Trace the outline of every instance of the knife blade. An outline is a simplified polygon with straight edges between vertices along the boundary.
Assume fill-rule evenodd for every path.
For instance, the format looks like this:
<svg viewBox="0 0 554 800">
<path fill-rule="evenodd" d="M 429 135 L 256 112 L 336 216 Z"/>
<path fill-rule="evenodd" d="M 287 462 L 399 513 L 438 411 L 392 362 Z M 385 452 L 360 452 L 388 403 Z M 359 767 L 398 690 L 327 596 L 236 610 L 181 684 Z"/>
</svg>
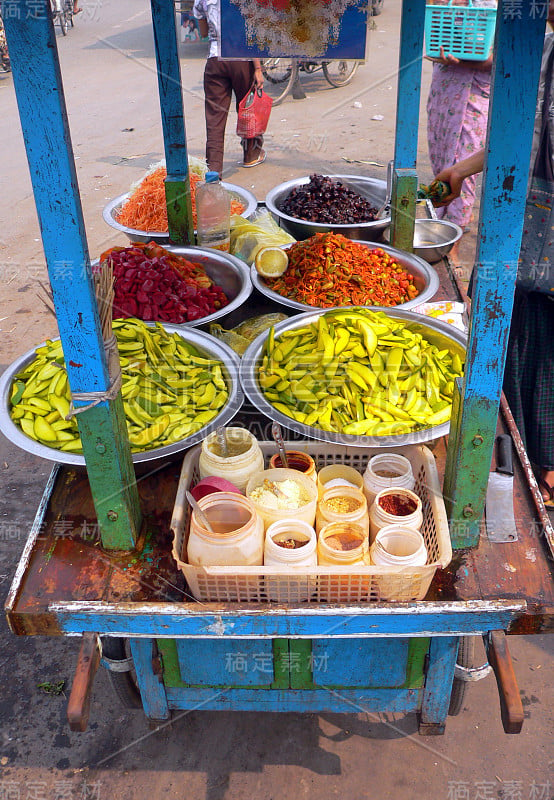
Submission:
<svg viewBox="0 0 554 800">
<path fill-rule="evenodd" d="M 490 473 L 486 497 L 486 532 L 490 541 L 496 543 L 505 543 L 517 541 L 518 537 L 514 516 L 513 495 L 513 476 L 512 441 L 510 435 L 504 434 L 498 436 L 496 440 L 496 471 Z"/>
</svg>

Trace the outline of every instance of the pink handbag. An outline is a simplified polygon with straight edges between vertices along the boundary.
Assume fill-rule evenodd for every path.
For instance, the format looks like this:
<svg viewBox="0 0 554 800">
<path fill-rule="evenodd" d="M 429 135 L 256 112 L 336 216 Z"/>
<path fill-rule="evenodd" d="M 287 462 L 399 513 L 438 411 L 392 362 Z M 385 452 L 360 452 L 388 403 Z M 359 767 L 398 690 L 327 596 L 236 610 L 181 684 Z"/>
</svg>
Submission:
<svg viewBox="0 0 554 800">
<path fill-rule="evenodd" d="M 253 86 L 248 93 L 239 103 L 236 134 L 242 138 L 250 139 L 262 135 L 266 131 L 273 101 L 261 88 L 257 88 Z"/>
</svg>

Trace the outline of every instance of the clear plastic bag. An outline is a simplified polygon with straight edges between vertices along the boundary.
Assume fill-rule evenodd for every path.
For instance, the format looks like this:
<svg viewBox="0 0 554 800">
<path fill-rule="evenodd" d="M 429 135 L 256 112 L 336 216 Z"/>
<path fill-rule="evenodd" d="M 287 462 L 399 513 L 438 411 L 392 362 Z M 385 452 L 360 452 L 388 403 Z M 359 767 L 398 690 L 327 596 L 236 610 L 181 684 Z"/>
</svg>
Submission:
<svg viewBox="0 0 554 800">
<path fill-rule="evenodd" d="M 238 215 L 231 215 L 231 222 L 230 252 L 249 264 L 253 263 L 257 253 L 261 248 L 273 246 L 278 247 L 297 241 L 291 235 L 278 226 L 272 215 L 266 210 L 260 210 L 247 219 Z"/>
</svg>

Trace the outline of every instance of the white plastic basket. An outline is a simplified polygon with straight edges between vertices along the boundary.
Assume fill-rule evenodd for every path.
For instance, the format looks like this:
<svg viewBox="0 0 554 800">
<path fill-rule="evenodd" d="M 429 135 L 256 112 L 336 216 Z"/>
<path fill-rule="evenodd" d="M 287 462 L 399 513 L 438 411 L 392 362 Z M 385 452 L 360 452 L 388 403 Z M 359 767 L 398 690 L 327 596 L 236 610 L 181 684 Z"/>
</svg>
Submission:
<svg viewBox="0 0 554 800">
<path fill-rule="evenodd" d="M 422 532 L 428 553 L 428 563 L 423 567 L 341 566 L 292 567 L 288 566 L 220 567 L 196 567 L 185 562 L 190 518 L 190 509 L 184 492 L 199 479 L 198 466 L 200 447 L 192 448 L 184 458 L 171 525 L 173 536 L 173 556 L 186 579 L 192 594 L 198 601 L 270 603 L 265 590 L 266 580 L 271 579 L 271 597 L 280 603 L 368 603 L 386 600 L 405 602 L 424 599 L 437 568 L 446 568 L 452 557 L 448 523 L 435 462 L 431 451 L 425 446 L 390 448 L 410 459 L 415 478 L 414 490 L 422 499 L 423 513 Z M 314 458 L 318 470 L 329 464 L 342 463 L 363 472 L 370 457 L 377 451 L 319 442 L 285 442 L 287 448 L 306 451 Z M 274 442 L 259 442 L 267 462 L 275 450 Z"/>
</svg>

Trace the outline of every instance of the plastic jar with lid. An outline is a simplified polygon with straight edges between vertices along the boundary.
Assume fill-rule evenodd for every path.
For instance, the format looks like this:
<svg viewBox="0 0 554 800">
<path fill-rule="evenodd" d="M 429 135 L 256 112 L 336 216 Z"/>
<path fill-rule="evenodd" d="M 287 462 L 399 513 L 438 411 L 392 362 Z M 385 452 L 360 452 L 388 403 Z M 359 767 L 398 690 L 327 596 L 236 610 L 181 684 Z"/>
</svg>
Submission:
<svg viewBox="0 0 554 800">
<path fill-rule="evenodd" d="M 289 468 L 297 470 L 309 477 L 315 482 L 317 478 L 316 464 L 313 458 L 305 452 L 293 450 L 286 450 L 287 461 Z M 271 458 L 269 462 L 269 468 L 283 468 L 280 453 L 275 453 Z"/>
<path fill-rule="evenodd" d="M 187 549 L 187 556 L 190 564 L 196 566 L 254 566 L 263 564 L 264 536 L 263 524 L 252 503 L 242 495 L 224 492 L 219 492 L 202 497 L 198 502 L 214 530 L 210 532 L 196 519 L 196 515 L 192 512 Z"/>
<path fill-rule="evenodd" d="M 375 497 L 381 490 L 392 487 L 400 487 L 413 490 L 415 481 L 410 461 L 405 457 L 399 454 L 389 453 L 374 455 L 369 461 L 363 476 L 363 490 L 370 508 Z"/>
<path fill-rule="evenodd" d="M 217 441 L 217 435 L 215 431 L 210 434 L 203 440 L 199 460 L 199 471 L 201 479 L 211 476 L 221 477 L 231 482 L 244 493 L 249 479 L 252 475 L 264 469 L 264 460 L 262 451 L 256 438 L 247 429 L 236 427 L 228 427 L 225 431 L 229 456 L 222 457 Z"/>
<path fill-rule="evenodd" d="M 266 531 L 271 523 L 281 520 L 301 520 L 313 526 L 315 520 L 317 497 L 317 487 L 313 480 L 297 470 L 278 468 L 259 472 L 249 479 L 246 489 L 246 495 L 253 503 L 255 509 L 263 521 Z"/>
<path fill-rule="evenodd" d="M 370 544 L 374 541 L 378 531 L 387 525 L 393 524 L 407 526 L 419 530 L 423 522 L 422 505 L 421 500 L 413 491 L 403 488 L 392 487 L 381 491 L 376 495 L 369 512 L 370 528 Z"/>
<path fill-rule="evenodd" d="M 367 538 L 369 534 L 369 520 L 367 502 L 362 492 L 357 488 L 339 485 L 326 490 L 318 503 L 316 514 L 316 530 L 318 534 L 324 526 L 331 522 L 354 523 L 361 526 Z"/>
<path fill-rule="evenodd" d="M 323 495 L 325 488 L 330 488 L 337 485 L 352 486 L 361 490 L 363 489 L 363 479 L 361 474 L 353 467 L 346 465 L 337 463 L 328 465 L 319 470 L 317 477 L 318 492 L 320 499 Z"/>
<path fill-rule="evenodd" d="M 314 528 L 305 522 L 298 520 L 281 520 L 271 524 L 265 533 L 264 566 L 285 566 L 291 568 L 289 575 L 265 576 L 265 588 L 269 599 L 284 602 L 298 602 L 308 600 L 316 588 L 316 581 L 315 576 L 304 575 L 299 567 L 315 567 L 317 563 L 317 538 Z"/>
</svg>

